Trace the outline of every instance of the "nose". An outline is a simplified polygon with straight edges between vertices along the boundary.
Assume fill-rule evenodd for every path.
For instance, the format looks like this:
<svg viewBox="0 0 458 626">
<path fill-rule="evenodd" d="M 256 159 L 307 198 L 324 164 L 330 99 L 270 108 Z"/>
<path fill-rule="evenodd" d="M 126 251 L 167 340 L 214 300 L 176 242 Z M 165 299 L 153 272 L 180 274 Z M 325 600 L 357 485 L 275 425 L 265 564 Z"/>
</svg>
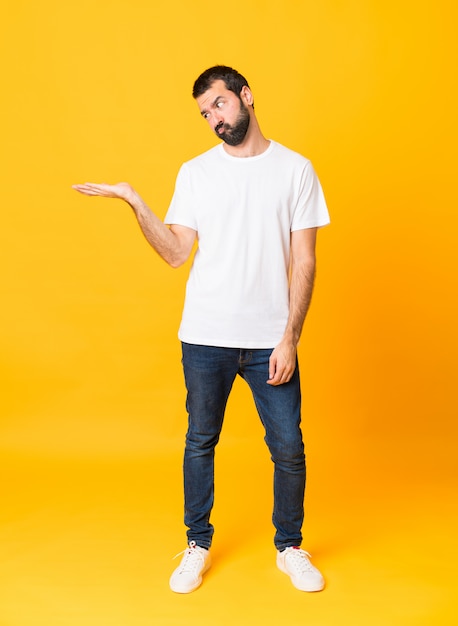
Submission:
<svg viewBox="0 0 458 626">
<path fill-rule="evenodd" d="M 217 110 L 213 112 L 212 111 L 211 124 L 214 131 L 219 124 L 224 121 L 223 120 L 221 113 Z"/>
</svg>

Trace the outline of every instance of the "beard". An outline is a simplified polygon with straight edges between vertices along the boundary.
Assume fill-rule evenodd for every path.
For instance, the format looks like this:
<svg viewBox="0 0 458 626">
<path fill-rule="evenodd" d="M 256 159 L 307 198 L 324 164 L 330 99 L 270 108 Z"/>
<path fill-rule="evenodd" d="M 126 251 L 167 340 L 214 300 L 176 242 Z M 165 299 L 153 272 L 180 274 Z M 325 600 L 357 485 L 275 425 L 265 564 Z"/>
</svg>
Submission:
<svg viewBox="0 0 458 626">
<path fill-rule="evenodd" d="M 236 146 L 242 143 L 247 133 L 250 122 L 250 117 L 248 109 L 240 101 L 240 112 L 234 124 L 232 125 L 221 122 L 214 129 L 217 136 L 230 146 Z M 222 129 L 222 132 L 218 132 Z"/>
</svg>

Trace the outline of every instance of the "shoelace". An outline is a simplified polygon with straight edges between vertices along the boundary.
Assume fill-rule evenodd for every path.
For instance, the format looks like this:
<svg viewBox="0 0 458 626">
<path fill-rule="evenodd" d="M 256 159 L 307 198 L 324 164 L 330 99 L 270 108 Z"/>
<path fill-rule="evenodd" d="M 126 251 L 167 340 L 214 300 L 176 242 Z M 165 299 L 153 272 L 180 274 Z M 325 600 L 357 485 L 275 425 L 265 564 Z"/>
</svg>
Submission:
<svg viewBox="0 0 458 626">
<path fill-rule="evenodd" d="M 202 563 L 204 561 L 204 557 L 195 542 L 196 541 L 191 541 L 186 549 L 179 553 L 172 558 L 175 559 L 184 554 L 185 556 L 180 566 L 180 573 L 188 572 L 192 572 L 196 570 Z"/>
<path fill-rule="evenodd" d="M 314 569 L 309 560 L 312 556 L 307 552 L 299 548 L 292 547 L 287 549 L 288 553 L 288 560 L 298 573 L 310 572 Z"/>
</svg>

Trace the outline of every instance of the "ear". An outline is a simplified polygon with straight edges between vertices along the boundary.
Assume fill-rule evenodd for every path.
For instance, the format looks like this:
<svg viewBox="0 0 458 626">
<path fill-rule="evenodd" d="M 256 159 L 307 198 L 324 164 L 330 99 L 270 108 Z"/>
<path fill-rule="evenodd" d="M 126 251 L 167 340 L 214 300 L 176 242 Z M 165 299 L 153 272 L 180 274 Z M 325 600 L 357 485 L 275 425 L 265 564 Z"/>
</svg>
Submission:
<svg viewBox="0 0 458 626">
<path fill-rule="evenodd" d="M 242 100 L 246 105 L 251 106 L 253 105 L 254 100 L 253 95 L 249 87 L 245 85 L 244 87 L 243 85 L 241 92 L 240 91 L 240 96 Z"/>
</svg>

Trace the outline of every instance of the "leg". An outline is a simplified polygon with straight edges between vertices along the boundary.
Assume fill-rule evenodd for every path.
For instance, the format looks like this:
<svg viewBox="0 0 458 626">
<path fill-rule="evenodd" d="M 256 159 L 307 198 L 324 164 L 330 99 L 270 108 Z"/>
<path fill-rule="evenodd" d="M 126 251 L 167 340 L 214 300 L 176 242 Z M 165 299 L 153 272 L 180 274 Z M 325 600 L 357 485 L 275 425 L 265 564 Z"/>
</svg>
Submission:
<svg viewBox="0 0 458 626">
<path fill-rule="evenodd" d="M 238 369 L 238 350 L 233 349 L 194 345 L 182 343 L 183 366 L 187 391 L 186 407 L 188 412 L 188 425 L 184 461 L 185 524 L 188 528 L 188 542 L 194 541 L 198 546 L 208 549 L 211 545 L 214 528 L 209 521 L 214 499 L 214 452 L 221 432 L 227 400 Z"/>
<path fill-rule="evenodd" d="M 272 350 L 253 350 L 245 352 L 245 359 L 240 373 L 250 386 L 262 422 L 266 432 L 265 440 L 269 448 L 274 466 L 274 498 L 273 521 L 276 531 L 274 542 L 279 551 L 291 546 L 300 546 L 302 541 L 302 527 L 304 515 L 304 500 L 306 472 L 304 448 L 300 426 L 301 418 L 301 397 L 299 371 L 297 363 L 293 377 L 288 383 L 274 387 L 267 384 L 269 358 Z"/>
</svg>

